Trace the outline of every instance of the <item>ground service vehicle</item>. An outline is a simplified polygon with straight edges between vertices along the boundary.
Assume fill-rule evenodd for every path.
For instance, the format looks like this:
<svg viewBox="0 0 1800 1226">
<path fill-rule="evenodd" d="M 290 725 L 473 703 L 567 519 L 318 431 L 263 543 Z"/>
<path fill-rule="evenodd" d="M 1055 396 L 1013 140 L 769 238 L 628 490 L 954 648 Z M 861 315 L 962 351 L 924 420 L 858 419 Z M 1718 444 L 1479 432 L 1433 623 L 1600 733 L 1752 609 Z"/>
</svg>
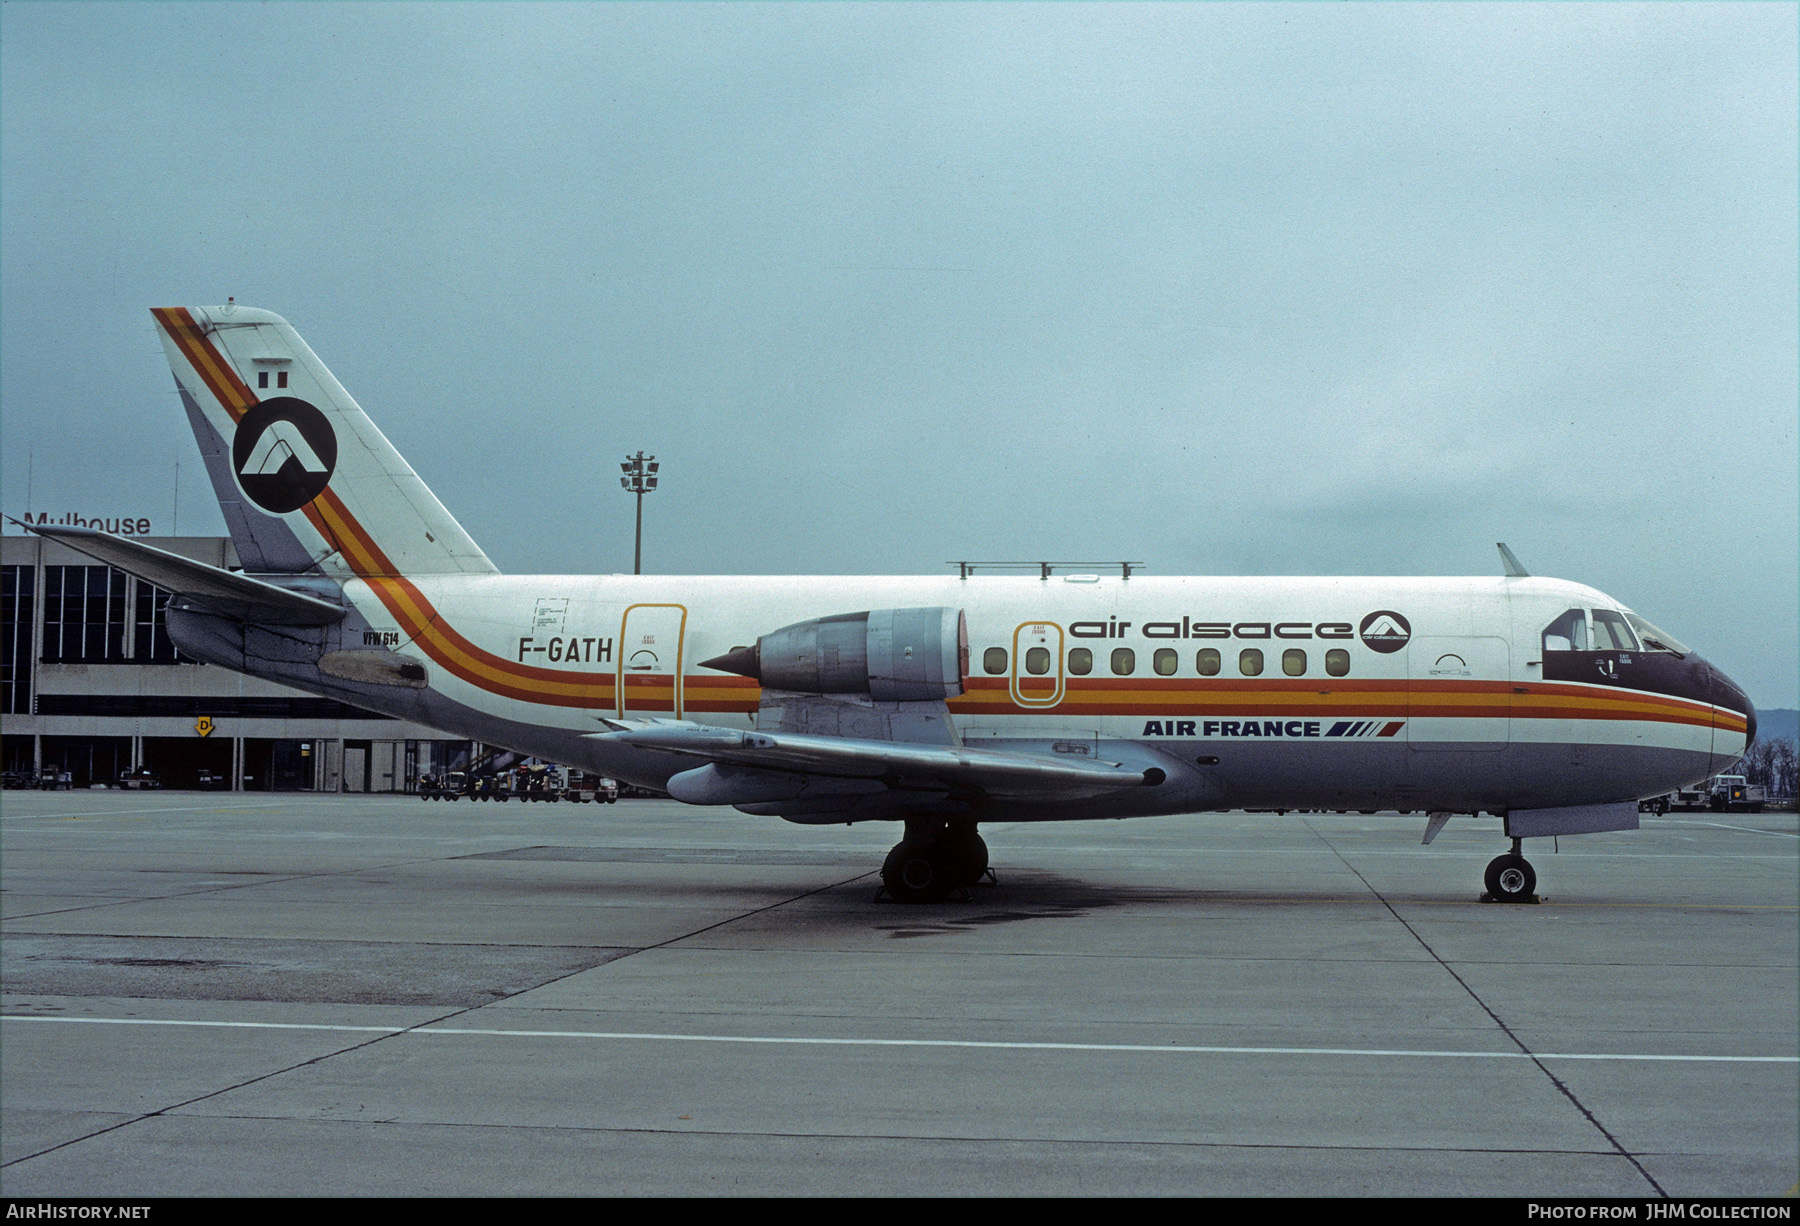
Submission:
<svg viewBox="0 0 1800 1226">
<path fill-rule="evenodd" d="M 563 794 L 564 798 L 576 803 L 598 802 L 603 803 L 615 803 L 620 792 L 617 781 L 601 776 L 577 770 L 570 770 Z"/>
<path fill-rule="evenodd" d="M 1696 782 L 1736 761 L 1755 732 L 1755 709 L 1732 680 L 1648 620 L 1591 586 L 1529 575 L 1505 549 L 1503 577 L 1163 577 L 1083 574 L 844 577 L 501 575 L 285 319 L 233 303 L 152 312 L 244 570 L 234 574 L 92 529 L 30 527 L 170 591 L 168 634 L 188 656 L 701 804 L 805 824 L 889 820 L 905 830 L 882 868 L 887 891 L 902 901 L 938 900 L 988 867 L 978 823 L 1110 818 L 1232 809 L 1405 809 L 1425 811 L 1427 843 L 1454 814 L 1495 814 L 1512 844 L 1484 875 L 1490 898 L 1528 900 L 1536 884 L 1521 839 L 1636 827 L 1638 800 Z"/>
<path fill-rule="evenodd" d="M 1761 812 L 1767 801 L 1766 789 L 1762 785 L 1750 784 L 1744 776 L 1722 774 L 1713 776 L 1692 787 L 1684 788 L 1640 802 L 1640 810 L 1660 814 L 1672 811 Z"/>
</svg>

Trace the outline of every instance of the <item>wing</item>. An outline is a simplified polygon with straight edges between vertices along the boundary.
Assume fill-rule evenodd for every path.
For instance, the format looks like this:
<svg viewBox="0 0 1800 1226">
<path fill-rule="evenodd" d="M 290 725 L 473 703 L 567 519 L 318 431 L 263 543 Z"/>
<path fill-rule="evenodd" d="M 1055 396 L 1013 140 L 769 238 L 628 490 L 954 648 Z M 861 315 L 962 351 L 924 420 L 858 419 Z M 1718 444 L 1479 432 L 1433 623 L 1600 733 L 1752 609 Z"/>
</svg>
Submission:
<svg viewBox="0 0 1800 1226">
<path fill-rule="evenodd" d="M 89 529 L 26 524 L 31 531 L 204 606 L 240 620 L 271 625 L 322 625 L 342 621 L 346 612 L 342 605 L 136 542 Z"/>
<path fill-rule="evenodd" d="M 1162 772 L 1100 761 L 1063 759 L 1037 754 L 835 736 L 750 732 L 684 722 L 652 721 L 593 736 L 598 739 L 695 758 L 695 768 L 675 774 L 666 786 L 673 797 L 694 804 L 733 804 L 752 812 L 788 815 L 921 803 L 1083 798 L 1162 782 Z"/>
</svg>

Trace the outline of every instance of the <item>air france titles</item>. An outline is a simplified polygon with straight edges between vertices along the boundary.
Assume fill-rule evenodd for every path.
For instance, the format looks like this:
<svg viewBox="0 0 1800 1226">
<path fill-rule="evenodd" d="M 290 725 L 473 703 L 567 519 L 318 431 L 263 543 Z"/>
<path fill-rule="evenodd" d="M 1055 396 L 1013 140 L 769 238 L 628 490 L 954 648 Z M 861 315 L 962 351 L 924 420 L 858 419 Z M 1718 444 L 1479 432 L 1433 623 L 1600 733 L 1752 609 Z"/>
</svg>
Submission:
<svg viewBox="0 0 1800 1226">
<path fill-rule="evenodd" d="M 1217 739 L 1246 738 L 1391 738 L 1404 727 L 1405 721 L 1363 720 L 1315 721 L 1309 720 L 1148 720 L 1142 736 Z"/>
</svg>

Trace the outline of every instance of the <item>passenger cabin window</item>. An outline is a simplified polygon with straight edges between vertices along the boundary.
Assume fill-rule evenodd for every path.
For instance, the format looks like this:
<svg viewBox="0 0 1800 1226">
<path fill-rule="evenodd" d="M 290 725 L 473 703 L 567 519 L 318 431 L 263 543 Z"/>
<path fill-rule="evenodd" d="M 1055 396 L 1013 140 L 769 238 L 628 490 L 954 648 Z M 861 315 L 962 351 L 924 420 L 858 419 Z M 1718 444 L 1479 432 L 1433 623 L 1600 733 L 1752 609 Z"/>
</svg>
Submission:
<svg viewBox="0 0 1800 1226">
<path fill-rule="evenodd" d="M 1153 653 L 1153 669 L 1159 676 L 1171 676 L 1175 674 L 1177 667 L 1177 653 L 1174 649 L 1166 648 L 1160 648 Z"/>
<path fill-rule="evenodd" d="M 1008 654 L 1005 648 L 997 647 L 992 647 L 985 650 L 983 657 L 983 666 L 986 673 L 990 675 L 1000 675 L 1006 673 L 1008 662 Z"/>
<path fill-rule="evenodd" d="M 1262 650 L 1252 648 L 1241 651 L 1239 665 L 1241 673 L 1246 676 L 1257 676 L 1261 674 L 1264 666 Z"/>
<path fill-rule="evenodd" d="M 1623 614 L 1614 611 L 1597 609 L 1592 611 L 1594 645 L 1597 650 L 1638 650 L 1638 645 L 1635 637 Z"/>
<path fill-rule="evenodd" d="M 1112 651 L 1110 661 L 1111 670 L 1116 675 L 1124 676 L 1131 675 L 1135 670 L 1135 652 L 1128 648 L 1117 648 Z"/>
<path fill-rule="evenodd" d="M 1325 665 L 1327 673 L 1332 676 L 1345 676 L 1350 670 L 1350 658 L 1347 650 L 1339 648 L 1327 651 L 1325 658 Z"/>
<path fill-rule="evenodd" d="M 1087 675 L 1092 672 L 1093 662 L 1093 655 L 1091 649 L 1085 648 L 1073 648 L 1067 654 L 1067 668 L 1070 673 L 1076 675 Z"/>
<path fill-rule="evenodd" d="M 1586 651 L 1588 642 L 1586 612 L 1582 609 L 1577 608 L 1569 610 L 1542 630 L 1542 648 L 1545 652 L 1564 651 Z"/>
<path fill-rule="evenodd" d="M 1307 667 L 1307 657 L 1304 649 L 1290 648 L 1283 652 L 1282 663 L 1284 673 L 1289 676 L 1301 676 L 1305 674 Z"/>
<path fill-rule="evenodd" d="M 1214 648 L 1205 648 L 1198 651 L 1196 659 L 1196 665 L 1198 673 L 1203 676 L 1214 676 L 1219 674 L 1221 667 L 1221 659 L 1220 652 Z"/>
<path fill-rule="evenodd" d="M 1033 647 L 1027 650 L 1025 662 L 1027 672 L 1032 675 L 1043 675 L 1049 672 L 1050 666 L 1050 654 L 1047 648 L 1041 647 Z"/>
</svg>

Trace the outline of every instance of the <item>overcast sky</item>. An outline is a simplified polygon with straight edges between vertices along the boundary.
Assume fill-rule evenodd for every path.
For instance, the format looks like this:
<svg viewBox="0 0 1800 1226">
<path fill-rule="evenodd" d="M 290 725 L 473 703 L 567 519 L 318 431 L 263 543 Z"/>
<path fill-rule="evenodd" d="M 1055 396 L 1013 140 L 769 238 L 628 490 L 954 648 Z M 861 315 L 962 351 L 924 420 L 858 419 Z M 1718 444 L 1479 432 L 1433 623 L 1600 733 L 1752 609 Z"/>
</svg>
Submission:
<svg viewBox="0 0 1800 1226">
<path fill-rule="evenodd" d="M 1790 4 L 921 5 L 15 4 L 0 6 L 0 510 L 148 515 L 167 532 L 178 487 L 182 533 L 222 533 L 147 308 L 240 301 L 285 315 L 505 571 L 629 571 L 633 512 L 616 461 L 641 447 L 661 457 L 665 484 L 646 501 L 646 569 L 691 573 L 941 573 L 950 558 L 1142 560 L 1157 574 L 1493 574 L 1505 539 L 1531 570 L 1597 585 L 1699 647 L 1768 707 L 1797 705 L 1797 8 Z"/>
</svg>

